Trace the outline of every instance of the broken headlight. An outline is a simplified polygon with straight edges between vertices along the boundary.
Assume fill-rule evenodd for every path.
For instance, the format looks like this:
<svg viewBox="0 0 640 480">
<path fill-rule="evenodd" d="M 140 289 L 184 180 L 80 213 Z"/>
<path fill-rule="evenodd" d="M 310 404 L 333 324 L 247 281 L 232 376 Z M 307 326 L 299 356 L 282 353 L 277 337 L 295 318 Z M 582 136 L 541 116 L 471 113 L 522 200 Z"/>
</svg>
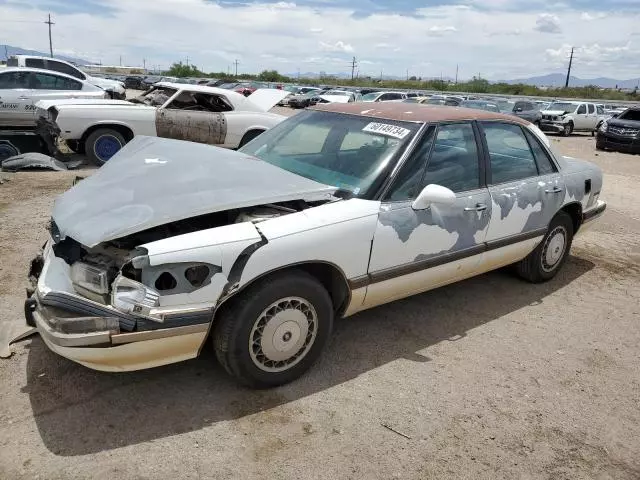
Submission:
<svg viewBox="0 0 640 480">
<path fill-rule="evenodd" d="M 159 294 L 157 291 L 131 279 L 118 275 L 112 285 L 112 306 L 123 312 L 148 316 L 151 308 L 159 306 Z"/>
<path fill-rule="evenodd" d="M 109 291 L 108 279 L 106 270 L 80 262 L 76 262 L 71 267 L 71 278 L 73 285 L 79 287 L 82 289 L 101 295 L 106 295 Z"/>
</svg>

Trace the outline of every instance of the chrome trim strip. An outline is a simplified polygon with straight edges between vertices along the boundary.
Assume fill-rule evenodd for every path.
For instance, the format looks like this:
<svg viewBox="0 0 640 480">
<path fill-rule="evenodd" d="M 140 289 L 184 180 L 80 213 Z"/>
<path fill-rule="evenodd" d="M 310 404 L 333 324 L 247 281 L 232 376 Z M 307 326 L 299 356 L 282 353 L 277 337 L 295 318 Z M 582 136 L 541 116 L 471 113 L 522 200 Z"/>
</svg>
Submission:
<svg viewBox="0 0 640 480">
<path fill-rule="evenodd" d="M 113 345 L 117 345 L 136 342 L 158 339 L 191 334 L 195 333 L 206 332 L 209 327 L 209 322 L 206 323 L 169 328 L 152 330 L 137 332 L 118 334 L 111 336 L 111 341 Z"/>
</svg>

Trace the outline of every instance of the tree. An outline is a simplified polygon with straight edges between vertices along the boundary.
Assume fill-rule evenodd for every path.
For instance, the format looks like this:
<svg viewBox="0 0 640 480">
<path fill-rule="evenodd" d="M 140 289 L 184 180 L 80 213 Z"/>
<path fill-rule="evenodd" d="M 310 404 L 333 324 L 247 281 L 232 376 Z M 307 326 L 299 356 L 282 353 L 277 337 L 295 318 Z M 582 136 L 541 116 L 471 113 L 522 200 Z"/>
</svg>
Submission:
<svg viewBox="0 0 640 480">
<path fill-rule="evenodd" d="M 409 81 L 416 81 L 418 80 L 416 76 L 411 76 L 409 79 Z"/>
<path fill-rule="evenodd" d="M 198 70 L 194 65 L 186 65 L 181 63 L 174 63 L 167 72 L 167 76 L 182 77 L 192 77 L 203 76 L 203 73 Z"/>
<path fill-rule="evenodd" d="M 283 82 L 289 80 L 288 78 L 284 76 L 279 74 L 276 70 L 264 70 L 257 76 L 258 80 L 270 82 Z"/>
</svg>

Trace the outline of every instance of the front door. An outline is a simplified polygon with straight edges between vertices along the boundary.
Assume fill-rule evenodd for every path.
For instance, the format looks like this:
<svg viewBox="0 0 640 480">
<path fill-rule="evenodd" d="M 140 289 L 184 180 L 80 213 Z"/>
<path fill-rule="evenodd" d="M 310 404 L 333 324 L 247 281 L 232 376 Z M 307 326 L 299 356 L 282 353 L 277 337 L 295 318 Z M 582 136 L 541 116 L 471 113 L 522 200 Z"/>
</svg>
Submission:
<svg viewBox="0 0 640 480">
<path fill-rule="evenodd" d="M 584 104 L 580 104 L 576 110 L 574 117 L 574 130 L 589 130 L 589 120 L 588 116 L 587 105 L 583 103 Z"/>
<path fill-rule="evenodd" d="M 484 184 L 478 146 L 473 123 L 466 122 L 441 125 L 428 130 L 416 150 L 403 166 L 382 203 L 372 247 L 369 269 L 370 284 L 364 301 L 367 308 L 411 295 L 470 276 L 479 269 L 491 212 L 490 195 Z M 456 195 L 455 203 L 449 206 L 433 204 L 425 210 L 413 210 L 412 202 L 425 185 L 435 184 L 450 188 Z"/>
<path fill-rule="evenodd" d="M 484 122 L 480 124 L 483 130 L 490 159 L 488 178 L 492 207 L 491 221 L 486 238 L 488 252 L 485 260 L 492 269 L 518 261 L 531 251 L 544 235 L 552 218 L 562 206 L 565 196 L 565 185 L 551 157 L 539 140 L 524 127 L 510 123 L 492 122 Z"/>
</svg>

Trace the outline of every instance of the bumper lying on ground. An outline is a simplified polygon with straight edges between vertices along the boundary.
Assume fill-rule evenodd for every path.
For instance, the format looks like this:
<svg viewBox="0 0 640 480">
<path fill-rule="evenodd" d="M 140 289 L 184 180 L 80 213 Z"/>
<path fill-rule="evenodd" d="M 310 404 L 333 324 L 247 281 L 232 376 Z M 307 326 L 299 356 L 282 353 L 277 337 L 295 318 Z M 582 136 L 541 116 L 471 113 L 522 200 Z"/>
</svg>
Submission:
<svg viewBox="0 0 640 480">
<path fill-rule="evenodd" d="M 100 304 L 74 293 L 67 274 L 68 266 L 53 254 L 52 250 L 48 244 L 44 251 L 42 260 L 34 262 L 37 270 L 31 273 L 38 280 L 35 290 L 25 303 L 26 324 L 36 327 L 46 345 L 57 354 L 93 369 L 104 371 L 131 371 L 168 364 L 196 357 L 207 336 L 212 315 L 212 310 L 189 310 L 166 316 L 164 322 L 158 323 L 121 312 L 107 305 Z"/>
</svg>

